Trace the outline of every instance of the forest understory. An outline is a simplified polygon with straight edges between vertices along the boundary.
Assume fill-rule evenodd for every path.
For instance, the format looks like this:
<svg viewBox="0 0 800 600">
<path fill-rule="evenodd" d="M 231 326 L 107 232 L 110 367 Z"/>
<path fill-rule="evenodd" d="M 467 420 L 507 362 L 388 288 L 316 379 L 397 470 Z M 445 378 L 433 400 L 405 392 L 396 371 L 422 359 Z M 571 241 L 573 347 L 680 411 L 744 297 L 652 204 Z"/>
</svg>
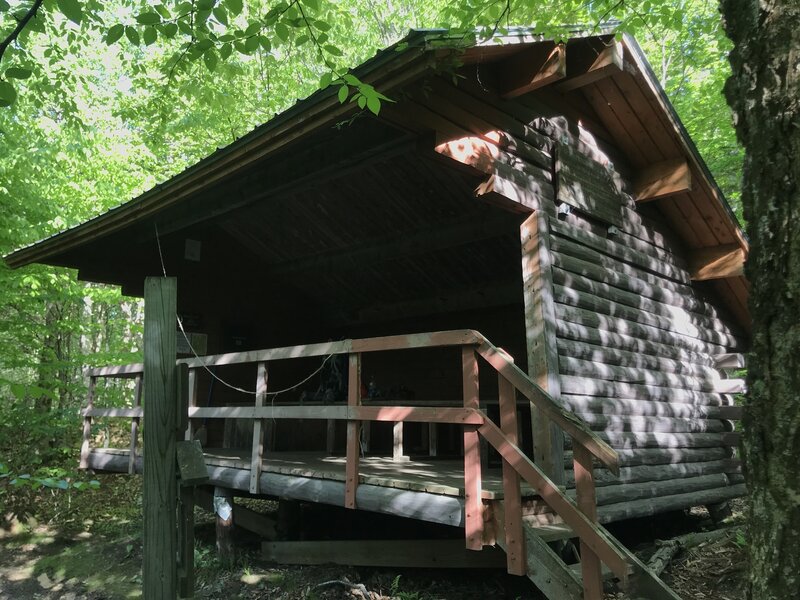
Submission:
<svg viewBox="0 0 800 600">
<path fill-rule="evenodd" d="M 72 493 L 47 489 L 14 491 L 16 498 L 5 498 L 7 511 L 0 534 L 0 600 L 22 599 L 115 600 L 141 597 L 141 478 L 116 475 L 99 475 L 99 489 Z M 242 530 L 238 533 L 237 563 L 229 568 L 220 568 L 215 549 L 213 517 L 197 508 L 195 559 L 196 567 L 196 599 L 232 599 L 329 600 L 353 598 L 415 600 L 510 598 L 517 599 L 540 598 L 527 579 L 510 576 L 499 570 L 398 569 L 331 566 L 298 567 L 268 564 L 259 558 L 258 540 Z M 745 558 L 741 529 L 743 504 L 734 504 L 734 515 L 724 523 L 732 532 L 724 539 L 696 547 L 676 556 L 662 576 L 684 600 L 738 600 L 744 597 Z M 716 528 L 705 509 L 694 509 L 640 522 L 630 522 L 611 529 L 646 560 L 656 549 L 655 540 Z M 626 596 L 609 588 L 608 599 L 621 600 Z M 259 509 L 276 509 L 277 503 L 260 502 Z"/>
</svg>

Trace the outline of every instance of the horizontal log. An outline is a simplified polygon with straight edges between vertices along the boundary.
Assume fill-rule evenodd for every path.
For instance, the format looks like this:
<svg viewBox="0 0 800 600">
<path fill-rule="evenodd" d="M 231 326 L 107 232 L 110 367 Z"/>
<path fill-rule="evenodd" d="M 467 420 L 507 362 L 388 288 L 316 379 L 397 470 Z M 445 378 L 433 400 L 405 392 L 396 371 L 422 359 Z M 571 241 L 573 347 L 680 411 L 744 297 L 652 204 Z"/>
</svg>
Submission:
<svg viewBox="0 0 800 600">
<path fill-rule="evenodd" d="M 745 484 L 737 484 L 731 486 L 672 495 L 607 505 L 598 508 L 598 520 L 602 523 L 606 523 L 629 519 L 646 517 L 670 511 L 716 503 L 747 495 L 747 490 Z"/>
<path fill-rule="evenodd" d="M 604 469 L 598 468 L 594 469 L 594 479 L 598 487 L 613 485 L 628 484 L 679 479 L 724 473 L 731 473 L 735 468 L 728 459 L 701 462 L 691 462 L 649 465 L 626 466 L 620 469 L 619 475 L 615 475 Z M 574 488 L 574 474 L 570 469 L 566 474 L 566 484 L 568 488 Z"/>
<path fill-rule="evenodd" d="M 581 345 L 596 347 L 601 345 L 611 351 L 634 353 L 641 353 L 642 360 L 661 357 L 684 364 L 710 368 L 713 364 L 709 354 L 692 351 L 666 344 L 651 341 L 628 335 L 557 319 L 556 326 L 557 334 L 560 339 L 571 340 Z"/>
<path fill-rule="evenodd" d="M 701 281 L 731 277 L 740 277 L 744 275 L 744 266 L 746 259 L 746 250 L 737 244 L 731 244 L 693 250 L 689 258 L 691 279 L 695 281 Z"/>
<path fill-rule="evenodd" d="M 728 487 L 729 483 L 727 474 L 722 473 L 713 474 L 662 481 L 655 481 L 612 486 L 604 486 L 597 489 L 597 505 L 604 505 L 627 501 L 652 498 L 681 493 L 686 493 L 704 490 Z"/>
<path fill-rule="evenodd" d="M 745 357 L 743 354 L 728 353 L 712 356 L 711 359 L 716 369 L 743 369 L 746 365 Z"/>
<path fill-rule="evenodd" d="M 668 400 L 656 401 L 634 399 L 624 399 L 618 398 L 575 394 L 562 390 L 562 405 L 576 413 L 592 413 L 607 416 L 654 416 L 681 419 L 710 419 L 719 420 L 740 418 L 741 412 L 741 407 L 733 406 L 723 406 L 716 404 L 686 403 Z"/>
<path fill-rule="evenodd" d="M 718 406 L 728 403 L 728 399 L 721 394 L 639 384 L 631 384 L 622 382 L 586 379 L 587 378 L 564 375 L 560 377 L 562 393 L 605 397 L 609 398 L 639 400 L 644 399 L 669 403 L 679 403 Z"/>
<path fill-rule="evenodd" d="M 674 433 L 720 433 L 728 430 L 726 422 L 720 419 L 696 418 L 683 418 L 652 416 L 618 416 L 614 414 L 608 415 L 585 412 L 576 412 L 576 416 L 581 417 L 594 431 L 613 432 L 651 432 Z"/>
<path fill-rule="evenodd" d="M 726 433 L 691 433 L 669 432 L 625 432 L 621 433 L 604 431 L 600 433 L 601 438 L 607 441 L 613 448 L 628 450 L 646 448 L 715 448 L 727 446 L 734 446 L 738 443 Z"/>
<path fill-rule="evenodd" d="M 688 318 L 661 316 L 574 289 L 560 285 L 554 285 L 554 300 L 564 305 L 575 306 L 586 310 L 650 327 L 677 336 L 691 338 L 725 348 L 730 347 L 744 347 L 745 342 L 742 338 L 733 336 L 722 332 L 696 325 Z"/>
<path fill-rule="evenodd" d="M 589 310 L 565 304 L 561 302 L 556 302 L 555 309 L 557 319 L 564 320 L 568 322 L 640 338 L 655 343 L 675 346 L 695 353 L 716 354 L 723 353 L 730 347 L 671 331 L 663 330 L 649 325 L 610 315 L 602 314 Z M 736 342 L 737 347 L 742 342 Z"/>
<path fill-rule="evenodd" d="M 472 136 L 442 142 L 435 147 L 435 151 L 442 155 L 469 166 L 484 174 L 492 175 L 496 173 L 498 164 L 508 167 L 534 177 L 544 183 L 552 184 L 552 175 L 548 171 L 500 148 L 498 144 L 487 140 L 485 135 L 480 137 Z"/>
<path fill-rule="evenodd" d="M 675 360 L 656 355 L 651 355 L 623 350 L 591 343 L 580 342 L 570 339 L 558 338 L 557 345 L 559 355 L 592 362 L 651 370 L 702 378 L 719 378 L 719 374 L 709 366 L 688 361 Z"/>
<path fill-rule="evenodd" d="M 679 159 L 671 159 L 650 165 L 641 171 L 634 184 L 634 195 L 637 203 L 671 196 L 691 190 L 692 186 L 692 177 L 690 168 L 686 160 L 681 158 Z"/>
<path fill-rule="evenodd" d="M 554 282 L 567 288 L 576 290 L 592 296 L 606 299 L 622 306 L 629 307 L 629 310 L 637 310 L 656 315 L 656 321 L 665 321 L 680 330 L 698 337 L 703 337 L 692 332 L 701 332 L 708 330 L 732 336 L 741 335 L 741 331 L 714 317 L 670 304 L 663 303 L 632 292 L 625 291 L 611 285 L 599 282 L 583 275 L 578 274 L 555 267 L 553 274 Z"/>
<path fill-rule="evenodd" d="M 624 245 L 596 235 L 588 231 L 562 223 L 558 219 L 550 218 L 550 224 L 553 234 L 570 240 L 591 249 L 605 254 L 618 260 L 661 276 L 685 284 L 690 282 L 689 274 L 686 270 L 669 264 L 664 257 L 655 258 Z"/>
<path fill-rule="evenodd" d="M 615 448 L 619 458 L 619 464 L 623 467 L 646 465 L 645 466 L 717 461 L 730 458 L 730 449 L 723 447 L 709 447 L 705 448 Z M 565 467 L 572 463 L 572 457 L 571 452 L 565 452 Z M 697 434 L 701 435 L 714 435 L 712 434 Z"/>
<path fill-rule="evenodd" d="M 618 366 L 584 360 L 561 355 L 559 359 L 559 370 L 561 374 L 587 378 L 614 381 L 705 392 L 734 393 L 729 390 L 739 387 L 734 383 L 741 380 L 729 380 L 718 377 L 701 377 L 668 373 L 642 368 Z"/>
<path fill-rule="evenodd" d="M 527 172 L 518 171 L 497 163 L 494 168 L 494 173 L 485 181 L 480 184 L 475 190 L 475 194 L 479 197 L 494 194 L 499 195 L 531 211 L 538 210 L 543 206 L 554 201 L 554 190 L 551 184 Z"/>
<path fill-rule="evenodd" d="M 613 264 L 605 267 L 594 263 L 595 258 L 588 252 L 571 252 L 578 247 L 571 248 L 567 247 L 565 252 L 553 252 L 554 266 L 569 272 L 584 276 L 596 282 L 608 285 L 633 294 L 694 313 L 705 315 L 709 317 L 719 319 L 719 314 L 715 307 L 697 296 L 696 292 L 691 287 L 664 280 L 650 280 L 640 277 L 641 273 L 632 271 L 629 275 L 615 270 Z M 570 252 L 583 256 L 571 256 Z"/>
</svg>

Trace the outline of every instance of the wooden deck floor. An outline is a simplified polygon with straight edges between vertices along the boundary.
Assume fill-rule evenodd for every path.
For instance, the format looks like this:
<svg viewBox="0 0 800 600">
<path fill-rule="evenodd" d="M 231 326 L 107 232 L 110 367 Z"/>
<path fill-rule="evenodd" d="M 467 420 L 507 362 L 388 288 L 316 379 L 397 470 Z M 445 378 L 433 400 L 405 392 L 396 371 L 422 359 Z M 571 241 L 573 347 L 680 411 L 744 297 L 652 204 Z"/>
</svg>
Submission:
<svg viewBox="0 0 800 600">
<path fill-rule="evenodd" d="M 360 484 L 464 498 L 463 462 L 459 460 L 432 458 L 396 461 L 389 457 L 365 457 L 360 459 L 359 466 Z M 343 482 L 345 478 L 345 456 L 327 456 L 322 453 L 306 452 L 272 452 L 262 462 L 262 472 L 299 477 Z M 250 470 L 249 450 L 217 449 L 211 448 L 204 451 L 207 465 L 226 468 Z M 484 500 L 502 500 L 502 480 L 499 468 L 485 469 L 482 483 Z M 91 450 L 96 459 L 103 455 L 126 457 L 123 464 L 127 465 L 128 449 L 107 448 Z M 114 461 L 109 464 L 111 470 L 128 470 L 119 468 L 123 461 Z M 529 487 L 523 486 L 523 496 L 530 497 L 535 495 Z"/>
</svg>

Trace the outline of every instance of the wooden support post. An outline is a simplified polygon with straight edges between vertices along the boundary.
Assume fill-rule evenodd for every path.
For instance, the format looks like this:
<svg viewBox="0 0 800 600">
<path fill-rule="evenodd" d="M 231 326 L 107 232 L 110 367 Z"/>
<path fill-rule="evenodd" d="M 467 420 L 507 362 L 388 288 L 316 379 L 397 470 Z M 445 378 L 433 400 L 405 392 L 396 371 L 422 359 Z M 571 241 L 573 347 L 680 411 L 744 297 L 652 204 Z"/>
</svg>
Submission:
<svg viewBox="0 0 800 600">
<path fill-rule="evenodd" d="M 87 413 L 93 409 L 94 401 L 94 397 L 96 389 L 96 377 L 90 375 L 87 388 L 87 399 L 86 408 L 87 414 L 84 418 L 83 423 L 83 432 L 79 468 L 84 469 L 88 469 L 88 459 L 90 451 L 92 417 Z"/>
<path fill-rule="evenodd" d="M 217 552 L 220 563 L 224 566 L 229 566 L 233 564 L 235 558 L 233 540 L 234 516 L 233 502 L 234 504 L 233 496 L 231 490 L 227 488 L 214 487 L 214 503 L 213 505 L 216 518 L 216 544 Z"/>
<path fill-rule="evenodd" d="M 507 564 L 507 569 L 510 574 L 525 576 L 527 569 L 522 516 L 520 478 L 518 472 L 503 458 L 503 470 L 504 518 Z M 501 429 L 511 443 L 518 446 L 518 435 L 515 390 L 512 384 L 500 374 L 498 380 L 499 402 Z"/>
<path fill-rule="evenodd" d="M 330 456 L 334 454 L 335 444 L 336 420 L 332 419 L 328 419 L 326 425 L 326 453 Z"/>
<path fill-rule="evenodd" d="M 477 427 L 466 425 L 464 429 L 464 471 L 465 493 L 465 524 L 466 548 L 472 550 L 481 550 L 483 546 L 483 518 L 480 443 L 480 437 L 477 431 Z M 462 350 L 463 402 L 465 408 L 479 409 L 479 369 L 475 349 L 471 346 L 463 346 Z"/>
<path fill-rule="evenodd" d="M 251 460 L 250 479 L 249 490 L 251 494 L 259 494 L 259 483 L 261 472 L 264 441 L 264 423 L 262 419 L 254 419 L 253 424 L 253 434 Z M 259 362 L 257 369 L 256 394 L 255 403 L 256 408 L 260 408 L 264 406 L 267 392 L 268 374 L 266 362 Z"/>
<path fill-rule="evenodd" d="M 360 452 L 360 421 L 348 420 L 347 425 L 345 495 L 345 508 L 356 509 L 356 495 L 358 483 L 358 476 Z M 357 406 L 361 404 L 361 353 L 351 353 L 349 357 L 348 396 L 348 406 Z"/>
<path fill-rule="evenodd" d="M 181 486 L 180 491 L 178 523 L 178 546 L 179 550 L 178 563 L 178 594 L 180 598 L 192 598 L 194 594 L 194 502 L 195 486 Z"/>
<path fill-rule="evenodd" d="M 128 474 L 134 474 L 135 472 L 136 454 L 138 442 L 138 432 L 140 421 L 140 417 L 133 417 L 131 423 L 131 436 L 129 457 Z M 141 374 L 138 374 L 135 379 L 135 384 L 133 404 L 133 408 L 137 408 L 141 406 L 142 387 L 143 383 Z"/>
<path fill-rule="evenodd" d="M 581 444 L 577 443 L 573 447 L 574 469 L 576 486 L 577 506 L 591 522 L 597 523 L 597 511 L 595 489 L 595 484 L 593 478 L 593 462 L 591 453 Z M 581 541 L 580 547 L 581 559 L 581 568 L 585 600 L 603 600 L 603 579 L 601 562 L 597 555 L 585 542 Z"/>
<path fill-rule="evenodd" d="M 427 427 L 428 435 L 428 448 L 429 456 L 434 457 L 438 455 L 438 431 L 436 423 L 428 423 Z"/>
<path fill-rule="evenodd" d="M 400 461 L 404 459 L 403 436 L 403 427 L 404 425 L 402 421 L 398 421 L 393 424 L 393 452 L 392 456 L 394 461 Z"/>
<path fill-rule="evenodd" d="M 197 368 L 189 368 L 188 391 L 188 405 L 190 409 L 197 406 Z M 189 419 L 189 423 L 185 435 L 185 440 L 193 440 L 195 433 L 195 424 L 193 419 Z M 204 445 L 204 441 L 201 439 L 201 445 Z"/>
<path fill-rule="evenodd" d="M 527 363 L 529 376 L 558 403 L 560 403 L 560 387 L 555 326 L 556 322 L 553 295 L 552 266 L 549 245 L 549 232 L 547 216 L 540 211 L 528 218 L 521 227 L 522 266 L 527 344 Z M 563 432 L 548 419 L 535 405 L 531 402 L 531 422 L 534 451 L 534 461 L 556 485 L 564 485 L 563 449 L 564 443 Z"/>
<path fill-rule="evenodd" d="M 144 521 L 143 583 L 143 598 L 175 599 L 177 591 L 176 546 L 177 520 L 177 486 L 175 434 L 177 421 L 176 382 L 176 314 L 177 282 L 175 278 L 148 277 L 145 281 L 144 356 L 144 381 L 146 408 L 144 415 L 144 444 L 147 450 L 144 454 L 144 499 L 143 503 Z"/>
</svg>

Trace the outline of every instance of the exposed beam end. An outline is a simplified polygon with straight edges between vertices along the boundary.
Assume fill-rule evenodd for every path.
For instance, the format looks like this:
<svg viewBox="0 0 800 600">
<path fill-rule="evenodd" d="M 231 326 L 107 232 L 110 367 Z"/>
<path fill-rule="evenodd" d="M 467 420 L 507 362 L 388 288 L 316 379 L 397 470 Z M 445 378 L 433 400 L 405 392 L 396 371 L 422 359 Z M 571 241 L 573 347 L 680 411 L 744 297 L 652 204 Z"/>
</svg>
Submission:
<svg viewBox="0 0 800 600">
<path fill-rule="evenodd" d="M 568 58 L 567 69 L 567 77 L 562 81 L 556 83 L 554 87 L 561 93 L 569 92 L 580 88 L 612 75 L 622 72 L 624 63 L 622 42 L 614 42 L 604 47 L 598 52 L 594 50 L 587 52 L 579 53 L 571 50 Z"/>
<path fill-rule="evenodd" d="M 634 186 L 634 196 L 637 202 L 649 201 L 686 192 L 692 190 L 692 180 L 691 171 L 686 160 L 681 158 L 668 160 L 654 164 L 644 169 L 636 180 Z"/>
<path fill-rule="evenodd" d="M 566 48 L 564 44 L 544 44 L 535 46 L 516 54 L 506 61 L 500 74 L 499 88 L 500 94 L 503 98 L 510 99 L 532 91 L 562 79 L 566 76 L 567 70 Z"/>
<path fill-rule="evenodd" d="M 697 281 L 743 276 L 746 251 L 737 244 L 729 244 L 709 248 L 695 249 L 689 260 L 691 279 Z"/>
</svg>

